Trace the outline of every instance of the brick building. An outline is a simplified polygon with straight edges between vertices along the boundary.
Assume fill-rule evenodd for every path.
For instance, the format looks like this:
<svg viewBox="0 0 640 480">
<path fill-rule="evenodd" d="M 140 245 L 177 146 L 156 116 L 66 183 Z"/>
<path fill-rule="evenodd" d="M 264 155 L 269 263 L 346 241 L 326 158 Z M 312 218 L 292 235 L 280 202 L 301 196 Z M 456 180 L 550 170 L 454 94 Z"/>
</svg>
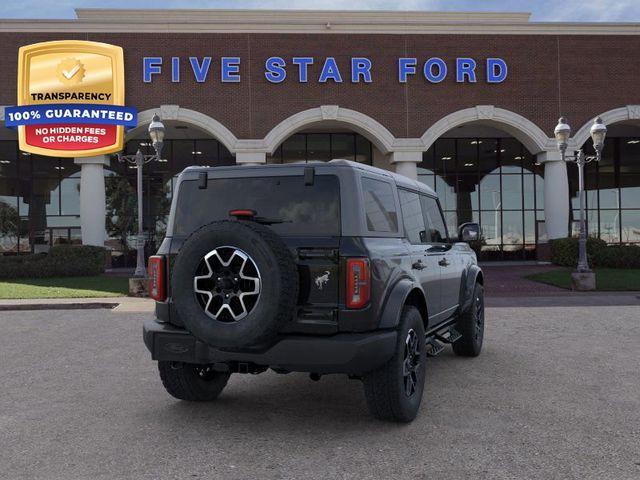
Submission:
<svg viewBox="0 0 640 480">
<path fill-rule="evenodd" d="M 154 112 L 159 113 L 168 130 L 162 161 L 144 167 L 145 227 L 152 240 L 162 236 L 176 175 L 191 164 L 276 163 L 347 158 L 403 173 L 435 187 L 445 211 L 450 232 L 465 221 L 478 221 L 483 228 L 483 259 L 535 259 L 541 243 L 574 233 L 578 207 L 576 166 L 561 161 L 552 133 L 559 116 L 566 116 L 573 128 L 570 148 L 590 150 L 589 126 L 600 115 L 609 129 L 602 162 L 587 167 L 588 232 L 612 243 L 640 243 L 640 24 L 598 23 L 567 24 L 530 22 L 528 13 L 472 13 L 182 10 L 161 11 L 79 9 L 74 20 L 0 20 L 0 53 L 4 63 L 0 75 L 0 105 L 15 105 L 18 47 L 46 40 L 83 39 L 123 46 L 125 59 L 126 105 L 138 108 L 140 126 L 127 134 L 126 152 L 149 148 L 145 130 Z M 119 231 L 105 218 L 132 216 L 134 209 L 118 199 L 135 185 L 135 170 L 107 156 L 79 160 L 42 157 L 19 152 L 15 132 L 4 127 L 0 136 L 0 222 L 0 252 L 41 251 L 58 242 L 105 243 L 113 252 L 115 265 L 127 265 L 123 244 L 133 231 Z"/>
</svg>

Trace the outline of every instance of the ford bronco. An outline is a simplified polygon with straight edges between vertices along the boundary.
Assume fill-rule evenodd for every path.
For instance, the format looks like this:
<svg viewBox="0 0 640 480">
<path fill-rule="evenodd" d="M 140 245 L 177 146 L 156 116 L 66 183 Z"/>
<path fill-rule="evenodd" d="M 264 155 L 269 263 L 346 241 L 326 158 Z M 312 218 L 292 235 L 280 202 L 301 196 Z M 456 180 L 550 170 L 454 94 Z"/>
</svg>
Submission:
<svg viewBox="0 0 640 480">
<path fill-rule="evenodd" d="M 344 160 L 335 160 L 325 163 L 215 167 L 189 167 L 178 177 L 165 239 L 149 263 L 149 292 L 156 301 L 155 318 L 144 322 L 144 341 L 158 365 L 161 379 L 168 393 L 181 400 L 210 401 L 220 395 L 232 373 L 260 373 L 270 369 L 278 373 L 308 372 L 313 380 L 336 372 L 362 381 L 370 413 L 379 419 L 407 422 L 416 417 L 422 398 L 428 356 L 438 355 L 448 343 L 456 354 L 471 357 L 480 354 L 484 329 L 483 275 L 468 243 L 479 240 L 479 225 L 467 222 L 451 237 L 435 192 L 423 184 L 384 170 Z"/>
</svg>

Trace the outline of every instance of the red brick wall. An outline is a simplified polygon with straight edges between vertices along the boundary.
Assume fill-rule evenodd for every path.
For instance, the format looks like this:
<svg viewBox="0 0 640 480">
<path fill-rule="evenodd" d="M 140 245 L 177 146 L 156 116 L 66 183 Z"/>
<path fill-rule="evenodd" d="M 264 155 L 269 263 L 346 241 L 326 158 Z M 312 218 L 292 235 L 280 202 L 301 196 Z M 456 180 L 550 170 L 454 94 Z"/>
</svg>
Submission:
<svg viewBox="0 0 640 480">
<path fill-rule="evenodd" d="M 239 138 L 261 138 L 280 121 L 297 112 L 324 104 L 335 104 L 365 113 L 383 124 L 397 137 L 418 137 L 434 122 L 451 112 L 479 104 L 490 104 L 513 111 L 531 120 L 551 135 L 559 114 L 567 115 L 576 130 L 596 114 L 629 104 L 640 104 L 640 36 L 460 35 L 222 34 L 64 34 L 2 33 L 0 37 L 0 57 L 4 60 L 0 73 L 0 103 L 8 106 L 16 102 L 17 53 L 20 46 L 40 41 L 72 38 L 106 42 L 123 46 L 125 52 L 127 103 L 141 110 L 164 104 L 175 104 L 203 112 L 224 124 Z M 503 57 L 509 65 L 508 79 L 500 84 L 486 84 L 484 69 L 479 67 L 477 84 L 457 84 L 452 66 L 456 56 L 468 56 L 476 59 L 482 68 L 487 57 Z M 432 56 L 444 58 L 450 68 L 448 78 L 440 84 L 429 84 L 419 73 L 402 85 L 397 80 L 397 59 L 404 56 L 417 58 L 423 61 Z M 289 59 L 293 56 L 315 56 L 308 84 L 298 84 L 297 71 L 290 65 L 285 83 L 271 84 L 264 78 L 264 60 L 273 54 Z M 373 60 L 373 84 L 349 82 L 349 58 L 362 55 Z M 344 80 L 343 84 L 317 83 L 317 77 L 325 56 L 336 56 Z M 240 56 L 241 83 L 220 83 L 220 56 Z M 213 56 L 212 65 L 206 83 L 196 83 L 188 65 L 188 56 Z M 152 84 L 142 83 L 142 56 L 162 56 L 165 60 L 162 76 L 155 76 Z M 170 59 L 173 55 L 182 57 L 181 83 L 170 82 Z"/>
</svg>

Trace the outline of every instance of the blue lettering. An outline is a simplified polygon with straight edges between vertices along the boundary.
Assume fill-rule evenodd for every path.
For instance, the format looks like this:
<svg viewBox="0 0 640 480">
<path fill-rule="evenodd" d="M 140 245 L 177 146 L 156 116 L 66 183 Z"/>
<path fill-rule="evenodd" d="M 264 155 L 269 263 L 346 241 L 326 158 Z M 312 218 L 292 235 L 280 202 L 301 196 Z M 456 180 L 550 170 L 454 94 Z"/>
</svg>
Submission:
<svg viewBox="0 0 640 480">
<path fill-rule="evenodd" d="M 239 66 L 240 66 L 240 57 L 221 57 L 221 76 L 222 82 L 229 83 L 236 83 L 240 82 Z"/>
<path fill-rule="evenodd" d="M 270 82 L 275 83 L 280 83 L 286 79 L 285 61 L 280 57 L 271 57 L 266 60 L 265 65 L 266 70 L 265 75 L 266 79 Z"/>
<path fill-rule="evenodd" d="M 446 77 L 447 73 L 447 67 L 445 63 L 442 59 L 437 57 L 428 59 L 424 66 L 424 75 L 427 80 L 432 83 L 438 83 L 442 81 Z M 434 66 L 438 68 L 438 73 L 436 74 L 433 73 L 433 68 Z"/>
<path fill-rule="evenodd" d="M 172 57 L 172 77 L 171 82 L 176 83 L 180 82 L 180 58 L 178 57 Z"/>
<path fill-rule="evenodd" d="M 399 68 L 398 73 L 399 83 L 407 83 L 407 75 L 413 75 L 416 73 L 416 69 L 417 59 L 415 58 L 399 58 L 398 63 Z"/>
<path fill-rule="evenodd" d="M 465 83 L 465 76 L 467 77 L 469 82 L 474 83 L 476 82 L 476 73 L 475 75 L 476 62 L 471 58 L 456 58 L 456 82 L 461 83 Z"/>
<path fill-rule="evenodd" d="M 324 84 L 329 79 L 333 80 L 337 83 L 342 83 L 342 79 L 336 62 L 334 57 L 327 57 L 324 64 L 320 75 L 319 82 Z"/>
<path fill-rule="evenodd" d="M 143 57 L 143 83 L 152 83 L 152 75 L 159 74 L 161 73 L 162 57 Z"/>
<path fill-rule="evenodd" d="M 508 71 L 507 63 L 503 59 L 499 58 L 487 58 L 487 83 L 501 83 L 506 79 Z"/>
<path fill-rule="evenodd" d="M 362 57 L 355 57 L 351 59 L 351 83 L 359 83 L 361 77 L 363 77 L 364 82 L 371 83 L 372 81 L 371 71 L 372 63 L 370 59 Z"/>
<path fill-rule="evenodd" d="M 195 78 L 198 83 L 202 83 L 205 82 L 210 67 L 211 61 L 211 57 L 204 57 L 202 63 L 203 64 L 199 64 L 197 57 L 189 57 L 192 69 L 194 73 Z"/>
<path fill-rule="evenodd" d="M 308 66 L 314 63 L 313 58 L 311 57 L 295 57 L 291 60 L 294 65 L 298 65 L 299 73 L 299 82 L 303 83 L 307 83 L 308 79 Z"/>
</svg>

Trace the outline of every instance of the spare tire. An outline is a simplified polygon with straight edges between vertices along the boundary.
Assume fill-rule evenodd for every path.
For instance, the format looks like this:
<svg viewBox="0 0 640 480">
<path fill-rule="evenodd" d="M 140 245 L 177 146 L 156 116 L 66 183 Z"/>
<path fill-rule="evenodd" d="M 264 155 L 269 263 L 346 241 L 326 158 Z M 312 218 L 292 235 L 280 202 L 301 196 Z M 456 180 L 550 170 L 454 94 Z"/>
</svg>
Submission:
<svg viewBox="0 0 640 480">
<path fill-rule="evenodd" d="M 271 341 L 280 329 L 294 314 L 298 296 L 298 273 L 293 257 L 282 239 L 266 226 L 249 221 L 217 221 L 202 227 L 190 235 L 178 253 L 171 276 L 172 298 L 178 314 L 188 330 L 195 336 L 213 346 L 236 348 L 261 345 Z"/>
</svg>

